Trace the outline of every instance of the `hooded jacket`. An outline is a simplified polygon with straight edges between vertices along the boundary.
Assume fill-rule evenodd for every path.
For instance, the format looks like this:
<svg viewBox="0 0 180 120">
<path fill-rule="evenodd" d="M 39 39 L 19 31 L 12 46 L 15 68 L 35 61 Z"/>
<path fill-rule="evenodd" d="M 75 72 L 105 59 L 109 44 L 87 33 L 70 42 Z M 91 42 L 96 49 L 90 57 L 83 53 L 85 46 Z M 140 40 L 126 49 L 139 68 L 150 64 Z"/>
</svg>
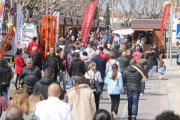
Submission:
<svg viewBox="0 0 180 120">
<path fill-rule="evenodd" d="M 77 89 L 74 87 L 68 90 L 67 93 L 68 103 L 71 107 L 72 112 L 73 120 L 92 120 L 94 115 L 96 111 L 96 108 L 94 95 L 91 89 L 88 85 L 84 84 L 80 84 Z"/>
<path fill-rule="evenodd" d="M 130 92 L 140 92 L 140 89 L 142 77 L 140 73 L 134 68 L 130 65 L 126 68 L 126 69 L 124 73 L 124 77 L 123 75 L 124 79 L 124 82 L 127 88 L 127 91 Z"/>
<path fill-rule="evenodd" d="M 105 82 L 105 83 L 107 86 L 108 94 L 112 95 L 115 94 L 120 94 L 120 93 L 124 92 L 123 82 L 122 77 L 122 75 L 119 71 L 116 79 L 117 80 L 113 80 L 112 77 L 112 71 L 110 71 L 110 73 L 109 71 L 106 77 Z"/>
<path fill-rule="evenodd" d="M 38 92 L 42 94 L 44 98 L 45 99 L 49 98 L 47 96 L 48 88 L 51 83 L 53 83 L 53 79 L 49 78 L 46 78 L 44 77 L 40 79 L 41 80 L 37 82 L 34 86 L 33 90 L 34 92 Z"/>
</svg>

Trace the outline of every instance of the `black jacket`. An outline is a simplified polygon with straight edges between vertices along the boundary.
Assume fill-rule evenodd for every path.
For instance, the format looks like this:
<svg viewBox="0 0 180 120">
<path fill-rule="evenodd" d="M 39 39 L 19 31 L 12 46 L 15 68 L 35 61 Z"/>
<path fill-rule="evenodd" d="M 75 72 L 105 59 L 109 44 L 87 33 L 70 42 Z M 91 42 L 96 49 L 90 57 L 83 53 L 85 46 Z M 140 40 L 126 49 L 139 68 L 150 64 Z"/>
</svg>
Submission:
<svg viewBox="0 0 180 120">
<path fill-rule="evenodd" d="M 42 57 L 40 53 L 36 51 L 32 56 L 33 64 L 39 67 L 41 71 L 42 69 Z"/>
<path fill-rule="evenodd" d="M 124 73 L 124 77 L 123 75 L 124 79 L 124 81 L 127 88 L 128 93 L 129 92 L 134 92 L 132 91 L 138 92 L 142 91 L 140 89 L 142 77 L 140 73 L 130 65 L 126 68 L 126 69 Z"/>
<path fill-rule="evenodd" d="M 8 86 L 6 87 L 10 86 L 10 82 L 12 77 L 12 71 L 10 67 L 0 67 L 0 86 L 3 86 L 1 85 L 6 86 Z"/>
<path fill-rule="evenodd" d="M 37 81 L 41 79 L 41 70 L 38 68 L 40 67 L 34 66 L 30 69 L 26 67 L 24 67 L 20 75 L 19 76 L 18 80 L 19 78 L 19 80 L 24 79 L 24 84 L 30 85 L 34 85 Z M 32 75 L 36 78 L 31 79 L 27 78 L 31 75 Z"/>
<path fill-rule="evenodd" d="M 93 61 L 96 63 L 96 70 L 100 72 L 101 74 L 102 80 L 104 80 L 106 67 L 106 61 L 99 55 L 95 56 L 92 60 Z"/>
<path fill-rule="evenodd" d="M 59 69 L 59 62 L 57 56 L 55 54 L 51 55 L 53 54 L 48 54 L 50 55 L 47 55 L 44 61 L 43 68 L 44 71 L 46 68 L 50 68 L 54 69 L 54 72 L 57 73 L 58 73 Z"/>
<path fill-rule="evenodd" d="M 153 66 L 157 66 L 158 65 L 157 60 L 155 56 L 155 52 L 153 51 L 150 51 L 146 52 L 146 57 L 145 57 L 148 62 L 148 68 L 151 68 Z"/>
<path fill-rule="evenodd" d="M 41 80 L 37 82 L 34 86 L 33 90 L 34 92 L 38 92 L 42 94 L 45 100 L 46 99 L 48 98 L 47 94 L 49 85 L 52 83 L 53 83 L 53 79 L 49 78 L 47 78 L 43 77 L 42 79 L 41 77 Z"/>
<path fill-rule="evenodd" d="M 82 60 L 78 59 L 74 59 L 71 63 L 70 65 L 69 72 L 69 76 L 71 77 L 76 75 L 77 74 L 83 74 L 84 75 L 86 71 L 86 67 L 84 62 Z"/>
</svg>

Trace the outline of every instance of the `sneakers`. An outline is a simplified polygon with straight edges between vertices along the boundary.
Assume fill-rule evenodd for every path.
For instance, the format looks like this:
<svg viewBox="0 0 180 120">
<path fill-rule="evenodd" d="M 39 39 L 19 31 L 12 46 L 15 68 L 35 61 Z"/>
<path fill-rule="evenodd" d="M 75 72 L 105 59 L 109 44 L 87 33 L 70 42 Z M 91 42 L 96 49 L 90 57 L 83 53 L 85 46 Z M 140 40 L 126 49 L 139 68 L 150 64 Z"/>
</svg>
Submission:
<svg viewBox="0 0 180 120">
<path fill-rule="evenodd" d="M 128 117 L 128 120 L 136 120 L 136 117 Z"/>
<path fill-rule="evenodd" d="M 141 96 L 145 95 L 143 94 L 145 93 L 140 93 Z"/>
<path fill-rule="evenodd" d="M 117 119 L 117 116 L 115 112 L 113 110 L 112 115 L 113 119 Z"/>
</svg>

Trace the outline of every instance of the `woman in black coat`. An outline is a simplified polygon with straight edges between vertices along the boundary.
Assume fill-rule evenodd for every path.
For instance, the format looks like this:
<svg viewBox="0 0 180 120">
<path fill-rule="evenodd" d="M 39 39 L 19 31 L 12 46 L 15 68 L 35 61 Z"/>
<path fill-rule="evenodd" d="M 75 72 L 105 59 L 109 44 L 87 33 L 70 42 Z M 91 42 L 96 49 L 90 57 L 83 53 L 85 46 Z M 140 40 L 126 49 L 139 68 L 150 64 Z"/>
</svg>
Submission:
<svg viewBox="0 0 180 120">
<path fill-rule="evenodd" d="M 48 88 L 51 83 L 53 83 L 53 76 L 54 74 L 52 69 L 50 68 L 48 68 L 44 70 L 44 77 L 43 77 L 34 85 L 33 92 L 38 92 L 42 94 L 45 100 L 46 99 L 48 98 L 47 91 L 48 93 Z"/>
</svg>

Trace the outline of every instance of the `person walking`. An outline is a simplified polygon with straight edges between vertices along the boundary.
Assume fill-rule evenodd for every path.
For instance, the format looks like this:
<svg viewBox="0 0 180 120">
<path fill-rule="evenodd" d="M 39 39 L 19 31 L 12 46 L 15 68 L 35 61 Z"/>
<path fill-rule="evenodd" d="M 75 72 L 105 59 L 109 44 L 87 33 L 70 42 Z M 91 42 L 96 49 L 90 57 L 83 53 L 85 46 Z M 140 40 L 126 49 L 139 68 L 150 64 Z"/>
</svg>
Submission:
<svg viewBox="0 0 180 120">
<path fill-rule="evenodd" d="M 84 75 L 86 71 L 86 67 L 84 62 L 80 59 L 80 56 L 78 52 L 75 52 L 74 54 L 74 58 L 70 65 L 68 73 L 69 73 L 70 79 L 70 86 L 72 87 L 74 83 L 73 77 L 77 74 L 83 74 Z"/>
<path fill-rule="evenodd" d="M 94 96 L 92 89 L 90 88 L 88 84 L 88 80 L 82 75 L 76 75 L 74 78 L 75 82 L 73 88 L 72 88 L 67 91 L 67 93 L 68 104 L 70 104 L 72 112 L 73 120 L 92 120 L 94 115 L 96 111 L 96 108 Z"/>
<path fill-rule="evenodd" d="M 35 45 L 38 49 L 38 43 L 35 41 L 37 41 L 37 37 L 33 37 L 33 39 L 28 45 L 28 50 L 31 56 L 33 55 L 32 49 Z"/>
<path fill-rule="evenodd" d="M 36 82 L 40 80 L 42 75 L 41 76 L 41 72 L 39 68 L 40 67 L 38 67 L 34 65 L 33 66 L 33 62 L 32 58 L 28 58 L 26 62 L 26 65 L 23 69 L 21 73 L 18 78 L 18 82 L 19 82 L 23 83 L 24 85 L 23 87 L 22 84 L 21 83 L 21 87 L 25 88 L 24 89 L 25 91 L 29 91 L 29 94 L 31 94 L 33 90 L 33 87 Z M 19 89 L 19 86 L 18 87 Z"/>
<path fill-rule="evenodd" d="M 32 52 L 33 52 L 32 56 L 33 64 L 39 67 L 42 72 L 42 57 L 40 53 L 38 51 L 37 47 L 35 46 L 33 47 L 32 48 Z"/>
<path fill-rule="evenodd" d="M 159 74 L 159 78 L 160 80 L 164 79 L 164 75 L 166 68 L 166 66 L 162 58 L 159 60 L 158 70 Z"/>
<path fill-rule="evenodd" d="M 37 82 L 36 83 L 33 88 L 33 92 L 41 93 L 42 94 L 44 99 L 46 100 L 48 98 L 48 94 L 46 93 L 48 93 L 48 89 L 49 85 L 53 83 L 53 76 L 54 74 L 53 69 L 49 68 L 48 68 L 44 70 L 44 76 Z"/>
<path fill-rule="evenodd" d="M 59 70 L 59 61 L 55 53 L 55 49 L 54 48 L 50 48 L 50 50 L 49 54 L 45 57 L 43 66 L 43 70 L 47 69 L 48 68 L 52 68 L 54 71 L 54 78 L 53 79 L 55 83 L 57 81 L 57 77 Z"/>
<path fill-rule="evenodd" d="M 148 77 L 152 77 L 153 73 L 153 67 L 158 65 L 158 64 L 157 60 L 155 56 L 155 52 L 151 46 L 149 50 L 150 51 L 145 52 L 145 58 L 148 62 L 147 70 L 148 72 Z"/>
<path fill-rule="evenodd" d="M 73 120 L 72 117 L 71 112 L 70 105 L 69 105 L 66 103 L 60 100 L 59 97 L 61 94 L 61 90 L 59 85 L 55 83 L 52 83 L 48 88 L 48 99 L 46 100 L 41 101 L 36 104 L 35 115 L 36 120 Z"/>
<path fill-rule="evenodd" d="M 119 63 L 117 59 L 116 58 L 116 52 L 113 50 L 111 50 L 109 56 L 109 60 L 106 64 L 106 72 L 105 70 L 106 76 L 108 72 L 112 70 L 112 66 L 113 64 L 117 64 L 118 66 L 118 70 L 120 71 Z"/>
<path fill-rule="evenodd" d="M 24 60 L 23 62 L 22 54 L 21 50 L 17 50 L 15 60 L 14 58 L 15 69 L 16 77 L 15 86 L 17 90 L 19 85 L 18 79 L 19 75 L 20 75 L 22 70 L 25 65 Z"/>
<path fill-rule="evenodd" d="M 100 95 L 101 91 L 102 91 L 99 83 L 102 83 L 102 80 L 100 72 L 96 70 L 96 63 L 94 62 L 90 62 L 88 67 L 89 69 L 85 74 L 85 78 L 89 80 L 90 82 L 90 86 L 94 94 L 96 106 L 96 110 L 100 109 L 99 108 Z"/>
<path fill-rule="evenodd" d="M 8 66 L 8 62 L 6 58 L 2 58 L 0 61 L 0 95 L 4 96 L 4 98 L 5 96 L 7 100 L 8 96 L 7 98 L 8 95 L 8 88 L 10 87 L 10 83 L 12 76 L 12 71 L 10 67 Z"/>
<path fill-rule="evenodd" d="M 115 120 L 117 117 L 118 110 L 120 99 L 120 94 L 124 92 L 123 81 L 121 72 L 118 71 L 118 66 L 117 64 L 113 64 L 112 66 L 112 70 L 108 72 L 107 77 L 106 75 L 105 83 L 107 86 L 108 93 L 111 99 L 111 110 L 112 116 Z"/>
<path fill-rule="evenodd" d="M 101 74 L 102 82 L 100 84 L 101 89 L 103 92 L 104 83 L 105 75 L 106 65 L 106 61 L 100 56 L 100 52 L 98 51 L 96 51 L 96 56 L 91 60 L 94 61 L 96 64 L 96 70 L 100 72 Z"/>
<path fill-rule="evenodd" d="M 136 120 L 136 119 L 138 112 L 138 108 L 139 98 L 141 90 L 141 85 L 142 75 L 132 66 L 136 64 L 136 61 L 133 59 L 131 59 L 130 64 L 126 69 L 124 73 L 124 80 L 126 87 L 127 91 L 128 105 L 128 120 Z"/>
</svg>

